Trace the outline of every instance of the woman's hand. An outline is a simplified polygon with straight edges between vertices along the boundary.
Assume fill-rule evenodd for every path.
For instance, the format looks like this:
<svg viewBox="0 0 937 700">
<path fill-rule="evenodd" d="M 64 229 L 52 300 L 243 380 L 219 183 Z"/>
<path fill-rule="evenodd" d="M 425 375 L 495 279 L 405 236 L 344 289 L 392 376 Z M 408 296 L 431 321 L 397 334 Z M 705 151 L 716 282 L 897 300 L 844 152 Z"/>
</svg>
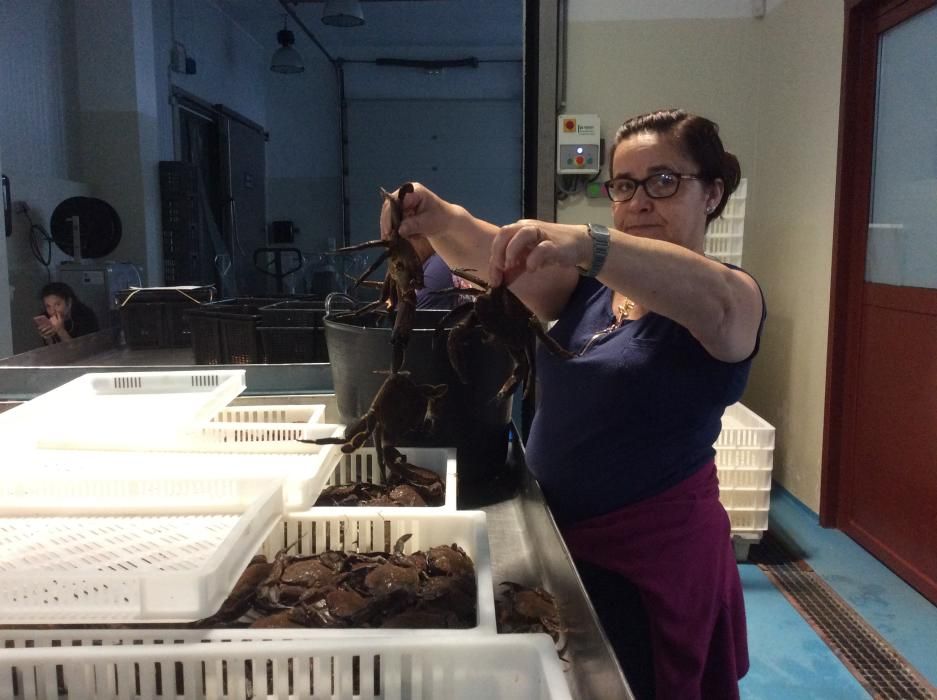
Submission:
<svg viewBox="0 0 937 700">
<path fill-rule="evenodd" d="M 570 268 L 577 266 L 588 266 L 592 254 L 591 240 L 585 227 L 581 225 L 559 224 L 530 219 L 524 219 L 501 228 L 493 241 L 489 266 L 489 281 L 492 286 L 497 286 L 504 281 L 510 285 L 522 272 L 535 272 L 546 267 L 555 266 Z"/>
<path fill-rule="evenodd" d="M 431 238 L 450 229 L 454 219 L 464 210 L 444 200 L 420 183 L 412 183 L 415 190 L 405 196 L 403 203 L 403 219 L 397 231 L 406 238 L 417 236 Z M 392 227 L 391 204 L 385 200 L 382 207 L 380 220 L 382 240 L 389 238 Z M 394 192 L 394 197 L 398 196 L 399 190 Z"/>
<path fill-rule="evenodd" d="M 64 317 L 57 313 L 56 313 L 49 317 L 49 325 L 43 330 L 48 330 L 48 337 L 54 336 L 60 334 L 64 329 L 64 325 L 65 321 Z"/>
<path fill-rule="evenodd" d="M 51 319 L 45 317 L 47 321 L 37 323 L 37 330 L 43 339 L 50 339 L 55 336 L 55 331 L 51 323 Z"/>
</svg>

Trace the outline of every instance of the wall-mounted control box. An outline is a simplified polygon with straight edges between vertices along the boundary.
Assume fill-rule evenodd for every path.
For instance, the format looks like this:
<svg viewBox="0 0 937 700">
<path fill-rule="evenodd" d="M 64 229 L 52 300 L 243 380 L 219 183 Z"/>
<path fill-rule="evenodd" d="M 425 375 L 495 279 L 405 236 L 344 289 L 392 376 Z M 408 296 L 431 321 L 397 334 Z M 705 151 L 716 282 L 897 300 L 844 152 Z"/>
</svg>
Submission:
<svg viewBox="0 0 937 700">
<path fill-rule="evenodd" d="M 600 172 L 601 164 L 601 133 L 599 116 L 592 114 L 563 114 L 558 116 L 557 129 L 557 174 L 573 174 L 594 175 Z"/>
</svg>

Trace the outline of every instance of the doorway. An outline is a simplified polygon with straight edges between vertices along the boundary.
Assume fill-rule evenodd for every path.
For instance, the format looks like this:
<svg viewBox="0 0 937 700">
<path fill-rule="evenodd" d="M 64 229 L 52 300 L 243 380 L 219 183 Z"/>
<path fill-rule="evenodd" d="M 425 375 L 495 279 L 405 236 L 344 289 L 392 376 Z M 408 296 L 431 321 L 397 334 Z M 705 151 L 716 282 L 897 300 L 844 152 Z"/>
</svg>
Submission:
<svg viewBox="0 0 937 700">
<path fill-rule="evenodd" d="M 937 125 L 932 117 L 937 109 L 937 42 L 937 0 L 867 0 L 847 7 L 840 154 L 831 313 L 831 340 L 820 523 L 842 529 L 937 605 L 937 333 Z"/>
<path fill-rule="evenodd" d="M 174 95 L 178 133 L 178 159 L 195 166 L 196 180 L 194 193 L 200 213 L 197 240 L 193 242 L 197 247 L 200 280 L 212 280 L 221 294 L 229 297 L 267 294 L 268 279 L 254 264 L 255 251 L 266 246 L 266 168 L 265 159 L 266 133 L 263 128 L 221 105 L 210 105 L 176 88 Z"/>
</svg>

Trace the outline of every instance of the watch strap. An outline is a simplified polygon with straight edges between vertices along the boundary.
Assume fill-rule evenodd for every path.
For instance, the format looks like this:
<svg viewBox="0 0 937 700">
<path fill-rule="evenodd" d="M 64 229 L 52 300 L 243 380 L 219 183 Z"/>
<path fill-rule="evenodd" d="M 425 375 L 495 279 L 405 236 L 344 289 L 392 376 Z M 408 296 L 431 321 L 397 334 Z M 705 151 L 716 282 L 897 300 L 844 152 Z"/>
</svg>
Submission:
<svg viewBox="0 0 937 700">
<path fill-rule="evenodd" d="M 588 223 L 587 226 L 588 233 L 592 241 L 592 257 L 591 264 L 588 270 L 579 267 L 581 275 L 588 277 L 596 277 L 603 267 L 608 254 L 610 237 L 608 228 L 604 225 Z"/>
</svg>

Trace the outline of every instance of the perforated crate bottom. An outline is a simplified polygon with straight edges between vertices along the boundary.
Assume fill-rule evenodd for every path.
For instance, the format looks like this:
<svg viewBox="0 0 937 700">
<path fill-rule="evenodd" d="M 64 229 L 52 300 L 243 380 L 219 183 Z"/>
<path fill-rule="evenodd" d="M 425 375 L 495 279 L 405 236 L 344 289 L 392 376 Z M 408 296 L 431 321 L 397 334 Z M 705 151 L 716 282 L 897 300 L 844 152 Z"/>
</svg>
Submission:
<svg viewBox="0 0 937 700">
<path fill-rule="evenodd" d="M 282 508 L 282 491 L 278 481 L 241 513 L 229 514 L 162 516 L 42 517 L 0 518 L 0 620 L 22 624 L 150 621 L 177 622 L 199 619 L 215 611 L 277 519 Z"/>
</svg>

